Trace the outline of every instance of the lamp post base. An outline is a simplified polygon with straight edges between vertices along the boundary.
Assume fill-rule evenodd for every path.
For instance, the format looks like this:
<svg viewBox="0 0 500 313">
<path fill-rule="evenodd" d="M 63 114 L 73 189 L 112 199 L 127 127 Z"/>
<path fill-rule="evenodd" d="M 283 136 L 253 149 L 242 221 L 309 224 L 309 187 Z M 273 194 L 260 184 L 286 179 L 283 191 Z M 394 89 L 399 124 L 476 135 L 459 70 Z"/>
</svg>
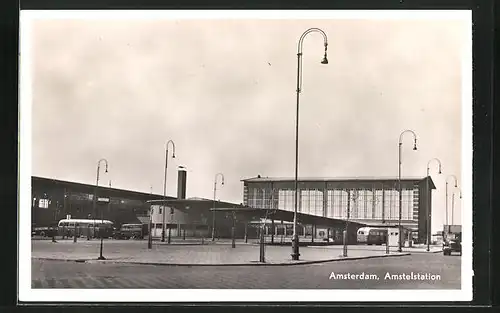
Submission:
<svg viewBox="0 0 500 313">
<path fill-rule="evenodd" d="M 103 255 L 103 238 L 101 234 L 100 250 L 100 257 L 99 255 L 98 260 L 105 260 L 105 257 Z"/>
<path fill-rule="evenodd" d="M 299 260 L 300 253 L 299 252 L 299 238 L 297 234 L 295 234 L 293 239 L 292 242 L 292 252 L 291 257 L 292 255 L 292 260 Z"/>
<path fill-rule="evenodd" d="M 237 247 L 235 245 L 235 229 L 233 226 L 231 231 L 232 241 L 232 248 L 233 248 Z"/>
<path fill-rule="evenodd" d="M 261 263 L 265 263 L 265 242 L 264 232 L 262 228 L 261 227 L 259 243 L 260 250 L 259 248 L 260 255 L 259 260 Z"/>
<path fill-rule="evenodd" d="M 347 257 L 348 255 L 348 240 L 347 231 L 343 231 L 343 257 Z"/>
</svg>

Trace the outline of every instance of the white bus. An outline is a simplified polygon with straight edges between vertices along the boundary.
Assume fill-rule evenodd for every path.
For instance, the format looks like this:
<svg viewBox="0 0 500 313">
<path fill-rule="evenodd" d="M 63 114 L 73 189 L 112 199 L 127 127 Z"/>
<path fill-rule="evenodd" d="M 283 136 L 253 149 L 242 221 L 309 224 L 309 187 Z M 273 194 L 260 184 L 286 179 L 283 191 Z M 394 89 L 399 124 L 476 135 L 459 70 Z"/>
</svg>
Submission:
<svg viewBox="0 0 500 313">
<path fill-rule="evenodd" d="M 86 236 L 95 237 L 102 234 L 103 237 L 106 238 L 112 237 L 113 233 L 113 225 L 114 223 L 108 220 L 94 219 L 63 219 L 58 222 L 58 231 L 59 235 L 68 236 L 74 236 L 76 231 L 76 236 Z"/>
<path fill-rule="evenodd" d="M 359 244 L 376 245 L 381 245 L 386 243 L 387 237 L 387 229 L 379 228 L 366 227 L 362 227 L 357 230 L 357 241 Z"/>
</svg>

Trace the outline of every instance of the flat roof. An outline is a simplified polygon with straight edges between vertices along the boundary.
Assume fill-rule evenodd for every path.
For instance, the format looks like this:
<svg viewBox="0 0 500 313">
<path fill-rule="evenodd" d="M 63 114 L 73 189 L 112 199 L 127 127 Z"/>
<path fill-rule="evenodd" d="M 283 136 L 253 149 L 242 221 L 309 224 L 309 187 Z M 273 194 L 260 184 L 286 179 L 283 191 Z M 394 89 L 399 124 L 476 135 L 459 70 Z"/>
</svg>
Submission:
<svg viewBox="0 0 500 313">
<path fill-rule="evenodd" d="M 368 177 L 358 176 L 356 177 L 299 177 L 297 182 L 374 182 L 397 181 L 400 179 L 396 176 L 380 177 Z M 249 178 L 239 180 L 245 182 L 255 183 L 264 182 L 293 182 L 295 178 L 287 177 L 264 177 L 260 176 Z M 411 182 L 420 182 L 428 179 L 430 184 L 430 189 L 437 189 L 431 177 L 430 176 L 424 177 L 420 176 L 416 177 L 410 177 L 402 177 L 400 181 Z"/>
<path fill-rule="evenodd" d="M 299 182 L 324 181 L 338 182 L 347 181 L 390 181 L 394 180 L 397 181 L 399 177 L 391 176 L 389 177 L 299 177 L 298 180 Z M 252 178 L 243 179 L 240 181 L 249 182 L 267 182 L 290 181 L 294 181 L 294 178 L 286 177 L 254 177 Z M 402 177 L 401 180 L 404 181 L 420 181 L 425 179 L 427 177 L 422 177 Z"/>
</svg>

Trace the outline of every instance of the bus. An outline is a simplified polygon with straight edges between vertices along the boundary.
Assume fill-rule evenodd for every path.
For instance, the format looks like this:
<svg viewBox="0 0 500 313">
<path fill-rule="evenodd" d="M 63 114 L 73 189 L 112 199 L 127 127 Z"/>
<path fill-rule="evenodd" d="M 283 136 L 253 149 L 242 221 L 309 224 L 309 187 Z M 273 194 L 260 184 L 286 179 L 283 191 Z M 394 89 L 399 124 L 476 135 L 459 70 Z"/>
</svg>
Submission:
<svg viewBox="0 0 500 313">
<path fill-rule="evenodd" d="M 58 222 L 57 229 L 59 235 L 66 236 L 70 237 L 75 236 L 75 231 L 77 237 L 81 236 L 96 237 L 110 238 L 113 234 L 113 225 L 114 223 L 108 220 L 94 219 L 63 219 Z"/>
<path fill-rule="evenodd" d="M 377 228 L 363 227 L 357 230 L 357 241 L 359 244 L 376 245 L 381 245 L 386 243 L 387 235 L 387 230 L 385 229 Z"/>
</svg>

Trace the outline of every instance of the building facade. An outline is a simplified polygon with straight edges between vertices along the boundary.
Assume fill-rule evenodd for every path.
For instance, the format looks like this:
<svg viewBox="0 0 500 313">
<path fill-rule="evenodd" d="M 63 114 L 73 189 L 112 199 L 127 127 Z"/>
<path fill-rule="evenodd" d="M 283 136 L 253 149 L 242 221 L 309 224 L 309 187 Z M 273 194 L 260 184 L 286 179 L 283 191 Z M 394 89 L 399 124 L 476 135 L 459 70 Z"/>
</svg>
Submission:
<svg viewBox="0 0 500 313">
<path fill-rule="evenodd" d="M 399 224 L 399 182 L 397 178 L 300 178 L 298 184 L 298 212 L 313 215 L 361 223 L 378 227 L 395 226 Z M 401 180 L 401 225 L 412 232 L 415 240 L 421 242 L 425 242 L 430 228 L 431 208 L 431 190 L 436 188 L 429 176 L 425 178 L 405 178 Z M 266 209 L 277 209 L 287 211 L 294 211 L 295 203 L 295 180 L 288 178 L 259 177 L 242 180 L 244 184 L 243 197 L 244 204 L 252 207 Z"/>
<path fill-rule="evenodd" d="M 75 219 L 101 219 L 110 220 L 117 226 L 126 223 L 141 223 L 144 219 L 148 219 L 150 206 L 147 201 L 153 199 L 163 199 L 161 195 L 116 189 L 108 186 L 98 186 L 72 182 L 40 177 L 32 177 L 32 225 L 36 227 L 54 225 L 60 220 L 69 217 Z"/>
<path fill-rule="evenodd" d="M 43 227 L 56 225 L 59 221 L 68 217 L 74 219 L 101 219 L 113 221 L 115 227 L 119 227 L 123 224 L 151 224 L 151 233 L 154 238 L 162 238 L 163 224 L 165 220 L 165 236 L 170 232 L 171 236 L 177 237 L 186 236 L 205 237 L 209 235 L 208 225 L 210 212 L 194 214 L 188 214 L 185 210 L 159 205 L 152 205 L 147 201 L 163 200 L 186 199 L 186 188 L 187 172 L 183 169 L 178 170 L 178 183 L 177 198 L 155 194 L 138 192 L 113 188 L 106 186 L 99 186 L 59 180 L 40 177 L 32 177 L 32 227 Z"/>
</svg>

